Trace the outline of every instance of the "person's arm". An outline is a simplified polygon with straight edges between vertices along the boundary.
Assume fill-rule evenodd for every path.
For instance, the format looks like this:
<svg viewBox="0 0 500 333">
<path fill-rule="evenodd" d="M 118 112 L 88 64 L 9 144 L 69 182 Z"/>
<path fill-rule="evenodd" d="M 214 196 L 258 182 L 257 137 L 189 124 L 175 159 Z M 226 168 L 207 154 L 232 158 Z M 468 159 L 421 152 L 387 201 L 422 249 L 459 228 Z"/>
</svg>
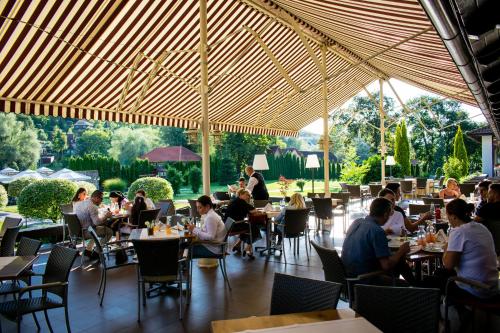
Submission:
<svg viewBox="0 0 500 333">
<path fill-rule="evenodd" d="M 413 232 L 418 230 L 418 226 L 422 224 L 425 224 L 425 221 L 431 218 L 431 216 L 432 216 L 430 212 L 425 212 L 427 213 L 422 214 L 419 219 L 415 222 L 413 222 L 407 217 L 404 218 L 404 223 L 405 227 L 408 231 Z"/>
<path fill-rule="evenodd" d="M 444 189 L 440 191 L 439 194 L 439 198 L 444 199 L 446 189 Z"/>
<path fill-rule="evenodd" d="M 217 228 L 217 219 L 213 218 L 207 216 L 205 219 L 205 229 L 207 230 L 203 230 L 197 227 L 193 229 L 193 234 L 199 238 L 201 240 L 208 240 L 210 241 L 215 239 Z"/>
<path fill-rule="evenodd" d="M 403 243 L 395 254 L 391 255 L 390 251 L 387 244 L 387 239 L 384 232 L 381 229 L 380 232 L 376 232 L 373 236 L 372 246 L 374 247 L 375 255 L 378 259 L 381 267 L 384 271 L 388 271 L 392 269 L 406 253 L 410 250 L 408 242 Z"/>
<path fill-rule="evenodd" d="M 446 269 L 451 270 L 459 264 L 461 256 L 461 252 L 453 251 L 448 251 L 447 246 L 448 248 L 448 244 L 446 243 L 444 247 L 444 252 L 442 260 L 443 264 Z"/>
<path fill-rule="evenodd" d="M 455 228 L 449 233 L 448 241 L 443 248 L 444 250 L 443 259 L 442 257 L 443 264 L 446 269 L 452 269 L 457 266 L 458 266 L 461 258 L 461 254 L 462 254 L 465 241 L 465 236 L 463 232 L 462 228 Z"/>
<path fill-rule="evenodd" d="M 253 191 L 254 186 L 258 184 L 258 182 L 257 178 L 254 177 L 250 177 L 248 183 L 246 187 L 247 190 L 251 192 Z"/>
<path fill-rule="evenodd" d="M 97 206 L 93 205 L 91 206 L 90 207 L 90 216 L 92 221 L 95 226 L 103 224 L 106 219 L 111 216 L 111 212 L 107 211 L 105 215 L 101 216 L 99 216 L 99 214 Z"/>
<path fill-rule="evenodd" d="M 384 271 L 388 271 L 398 264 L 401 260 L 410 250 L 409 242 L 404 242 L 400 247 L 397 252 L 393 255 L 388 257 L 383 257 L 379 258 L 379 262 L 381 266 Z"/>
</svg>

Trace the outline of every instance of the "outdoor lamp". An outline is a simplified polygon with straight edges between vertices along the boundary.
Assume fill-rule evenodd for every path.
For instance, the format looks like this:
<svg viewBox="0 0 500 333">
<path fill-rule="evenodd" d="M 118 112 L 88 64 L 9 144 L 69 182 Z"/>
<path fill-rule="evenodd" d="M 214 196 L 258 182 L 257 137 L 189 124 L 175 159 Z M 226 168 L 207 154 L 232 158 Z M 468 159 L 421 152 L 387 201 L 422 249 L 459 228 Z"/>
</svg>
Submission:
<svg viewBox="0 0 500 333">
<path fill-rule="evenodd" d="M 389 155 L 388 157 L 387 155 L 386 162 L 386 166 L 387 164 L 390 168 L 390 177 L 392 177 L 392 166 L 396 164 L 396 162 L 394 158 L 394 156 Z"/>
<path fill-rule="evenodd" d="M 188 140 L 188 144 L 197 144 L 198 142 L 198 129 L 196 128 L 190 128 L 184 132 L 186 135 Z"/>
<path fill-rule="evenodd" d="M 265 154 L 256 154 L 254 157 L 253 164 L 253 166 L 252 164 L 254 170 L 269 170 L 269 167 L 266 156 Z"/>
<path fill-rule="evenodd" d="M 305 168 L 311 169 L 312 175 L 312 191 L 314 194 L 314 169 L 320 167 L 318 156 L 315 154 L 310 154 L 307 156 Z"/>
<path fill-rule="evenodd" d="M 222 140 L 222 136 L 223 134 L 221 130 L 216 129 L 214 130 L 213 130 L 211 134 L 212 134 L 213 141 L 214 145 L 220 145 Z"/>
</svg>

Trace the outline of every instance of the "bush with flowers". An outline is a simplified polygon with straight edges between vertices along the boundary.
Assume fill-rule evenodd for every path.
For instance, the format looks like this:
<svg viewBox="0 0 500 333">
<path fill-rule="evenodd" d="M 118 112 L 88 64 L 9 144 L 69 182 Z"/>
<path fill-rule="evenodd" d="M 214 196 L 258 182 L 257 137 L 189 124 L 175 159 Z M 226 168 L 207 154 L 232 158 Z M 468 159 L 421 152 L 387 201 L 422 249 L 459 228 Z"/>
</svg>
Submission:
<svg viewBox="0 0 500 333">
<path fill-rule="evenodd" d="M 279 178 L 278 183 L 280 190 L 281 195 L 284 197 L 286 197 L 290 186 L 294 181 L 290 179 L 288 179 L 281 175 Z"/>
</svg>

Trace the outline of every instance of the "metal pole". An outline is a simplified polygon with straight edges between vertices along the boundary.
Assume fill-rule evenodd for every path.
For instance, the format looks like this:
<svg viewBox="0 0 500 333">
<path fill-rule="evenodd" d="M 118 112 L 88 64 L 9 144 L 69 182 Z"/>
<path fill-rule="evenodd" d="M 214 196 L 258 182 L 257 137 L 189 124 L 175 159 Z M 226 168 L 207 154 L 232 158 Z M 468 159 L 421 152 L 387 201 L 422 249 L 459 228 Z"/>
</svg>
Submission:
<svg viewBox="0 0 500 333">
<path fill-rule="evenodd" d="M 380 88 L 379 93 L 380 100 L 379 101 L 380 130 L 381 139 L 380 137 L 381 161 L 381 184 L 385 186 L 385 157 L 386 153 L 385 136 L 385 127 L 384 118 L 385 120 L 384 114 L 385 114 L 383 110 L 383 82 L 384 82 L 381 78 L 379 81 Z"/>
<path fill-rule="evenodd" d="M 201 80 L 200 85 L 201 107 L 202 120 L 201 124 L 202 134 L 202 166 L 203 188 L 203 192 L 206 196 L 211 194 L 210 187 L 210 168 L 209 145 L 209 124 L 208 101 L 208 77 L 207 54 L 208 50 L 207 35 L 207 0 L 200 0 L 200 60 Z"/>
<path fill-rule="evenodd" d="M 323 106 L 323 144 L 324 156 L 323 160 L 324 164 L 324 187 L 325 197 L 328 198 L 330 197 L 329 179 L 329 137 L 328 114 L 328 90 L 326 54 L 326 46 L 322 44 L 321 49 L 323 72 L 323 84 L 322 88 Z"/>
</svg>

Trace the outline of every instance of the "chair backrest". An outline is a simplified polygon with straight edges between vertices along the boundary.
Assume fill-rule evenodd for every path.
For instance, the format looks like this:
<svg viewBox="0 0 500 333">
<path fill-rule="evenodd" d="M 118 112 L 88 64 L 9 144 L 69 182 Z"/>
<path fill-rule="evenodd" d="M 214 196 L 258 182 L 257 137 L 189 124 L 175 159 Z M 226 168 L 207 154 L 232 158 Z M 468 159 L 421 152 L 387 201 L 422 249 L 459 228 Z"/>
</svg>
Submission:
<svg viewBox="0 0 500 333">
<path fill-rule="evenodd" d="M 155 202 L 155 207 L 157 207 L 160 209 L 158 217 L 161 218 L 161 217 L 165 217 L 169 215 L 170 208 L 172 204 L 171 202 L 167 201 L 160 201 L 156 203 Z"/>
<path fill-rule="evenodd" d="M 315 242 L 311 240 L 310 242 L 315 249 L 319 256 L 323 266 L 323 269 L 326 281 L 334 282 L 339 283 L 343 285 L 343 290 L 346 295 L 347 289 L 346 272 L 343 263 L 335 249 L 326 248 L 321 246 Z"/>
<path fill-rule="evenodd" d="M 17 227 L 7 228 L 3 237 L 0 243 L 0 257 L 13 256 L 14 256 L 14 251 L 16 239 L 20 229 L 20 226 L 15 226 Z"/>
<path fill-rule="evenodd" d="M 16 252 L 16 256 L 36 256 L 41 246 L 42 242 L 38 240 L 30 239 L 32 238 L 22 237 L 19 242 L 18 247 Z"/>
<path fill-rule="evenodd" d="M 392 287 L 365 285 L 358 284 L 354 286 L 354 310 L 378 328 L 384 332 L 412 332 L 417 333 L 422 332 L 438 332 L 440 313 L 439 309 L 440 299 L 440 293 L 438 289 L 430 289 L 399 287 Z"/>
<path fill-rule="evenodd" d="M 160 207 L 162 203 L 169 203 L 170 205 L 166 214 L 164 215 L 169 216 L 171 216 L 176 214 L 176 211 L 174 203 L 172 199 L 163 199 L 158 201 L 158 205 L 155 204 L 155 207 Z"/>
<path fill-rule="evenodd" d="M 46 268 L 42 280 L 43 283 L 61 282 L 67 282 L 70 271 L 76 258 L 78 254 L 77 250 L 57 245 L 55 245 L 50 253 L 46 264 Z M 65 287 L 55 287 L 48 290 L 48 291 L 57 295 L 65 299 Z"/>
<path fill-rule="evenodd" d="M 145 226 L 145 222 L 148 222 L 157 221 L 159 215 L 160 209 L 158 208 L 159 209 L 145 210 L 140 211 L 137 226 L 138 224 L 138 228 L 144 228 Z"/>
<path fill-rule="evenodd" d="M 361 196 L 361 189 L 360 185 L 354 185 L 346 184 L 347 190 L 350 194 L 350 198 L 360 198 Z"/>
<path fill-rule="evenodd" d="M 164 239 L 160 240 L 132 240 L 132 242 L 137 256 L 140 275 L 144 277 L 147 276 L 150 280 L 154 280 L 155 277 L 169 277 L 172 279 L 176 279 L 178 274 L 179 260 L 179 239 Z"/>
<path fill-rule="evenodd" d="M 73 204 L 71 203 L 67 204 L 64 204 L 60 205 L 61 212 L 64 214 L 65 213 L 73 213 Z"/>
<path fill-rule="evenodd" d="M 459 184 L 459 186 L 461 194 L 465 195 L 466 197 L 470 195 L 470 193 L 474 193 L 474 192 L 476 188 L 476 183 L 462 183 L 464 184 Z"/>
<path fill-rule="evenodd" d="M 331 309 L 336 309 L 339 298 L 342 285 L 332 282 L 315 280 L 288 275 L 275 273 L 271 299 L 271 305 L 270 314 L 274 315 L 305 312 L 326 310 Z"/>
<path fill-rule="evenodd" d="M 378 197 L 378 193 L 382 190 L 382 185 L 380 184 L 369 184 L 370 193 L 373 198 Z"/>
<path fill-rule="evenodd" d="M 411 193 L 413 190 L 413 181 L 411 180 L 402 180 L 400 181 L 401 189 L 401 193 Z"/>
<path fill-rule="evenodd" d="M 230 196 L 229 193 L 225 192 L 217 191 L 213 193 L 214 198 L 218 200 L 230 200 Z"/>
<path fill-rule="evenodd" d="M 430 211 L 431 205 L 429 204 L 409 204 L 409 215 L 417 215 L 421 213 L 425 213 Z"/>
<path fill-rule="evenodd" d="M 226 235 L 225 233 L 224 241 L 228 241 L 227 240 L 229 236 L 233 226 L 235 222 L 233 218 L 228 217 L 224 223 L 225 229 Z"/>
<path fill-rule="evenodd" d="M 500 257 L 500 220 L 498 219 L 496 220 L 489 220 L 483 221 L 483 223 L 491 233 L 492 235 L 495 247 L 495 251 L 498 257 L 499 255 Z"/>
<path fill-rule="evenodd" d="M 170 218 L 170 224 L 171 226 L 175 226 L 179 223 L 182 224 L 182 219 L 186 217 L 183 215 L 179 215 L 175 214 L 177 215 L 172 215 Z"/>
<path fill-rule="evenodd" d="M 350 197 L 350 193 L 348 192 L 340 192 L 336 193 L 331 193 L 330 196 L 333 199 L 337 199 L 342 200 L 342 205 L 347 205 L 349 202 Z"/>
<path fill-rule="evenodd" d="M 13 217 L 7 216 L 5 218 L 0 231 L 0 236 L 3 236 L 7 228 L 11 228 L 19 226 L 22 220 L 22 218 Z"/>
<path fill-rule="evenodd" d="M 324 219 L 332 219 L 333 215 L 332 210 L 332 202 L 331 198 L 312 198 L 313 205 L 314 209 L 314 213 L 317 218 Z"/>
<path fill-rule="evenodd" d="M 266 205 L 270 203 L 270 201 L 268 200 L 254 200 L 253 203 L 254 203 L 254 207 L 257 208 L 262 208 L 266 206 Z"/>
<path fill-rule="evenodd" d="M 76 237 L 82 237 L 82 229 L 81 224 L 76 214 L 70 213 L 72 214 L 63 213 L 63 217 L 64 221 L 68 228 L 69 235 L 71 238 Z"/>
<path fill-rule="evenodd" d="M 349 191 L 347 185 L 348 184 L 344 182 L 340 182 L 339 185 L 341 186 L 341 190 L 347 192 Z"/>
<path fill-rule="evenodd" d="M 439 185 L 438 183 L 439 189 L 442 189 L 444 184 L 445 176 L 441 176 L 439 179 Z"/>
<path fill-rule="evenodd" d="M 439 206 L 441 208 L 445 208 L 444 199 L 440 198 L 432 198 L 424 197 L 423 200 L 424 204 L 429 205 L 433 203 L 435 206 Z"/>
<path fill-rule="evenodd" d="M 307 194 L 308 199 L 309 198 L 324 198 L 325 194 L 323 191 L 323 193 L 309 192 Z"/>
<path fill-rule="evenodd" d="M 420 177 L 416 179 L 416 187 L 419 189 L 425 189 L 427 185 L 427 178 Z"/>
<path fill-rule="evenodd" d="M 285 236 L 293 236 L 298 235 L 303 232 L 304 232 L 307 226 L 308 221 L 309 217 L 309 207 L 304 209 L 286 209 L 284 217 L 284 224 Z"/>
<path fill-rule="evenodd" d="M 200 218 L 201 216 L 198 212 L 196 204 L 197 200 L 193 199 L 188 199 L 188 200 L 190 207 L 190 217 L 193 218 Z"/>
</svg>

